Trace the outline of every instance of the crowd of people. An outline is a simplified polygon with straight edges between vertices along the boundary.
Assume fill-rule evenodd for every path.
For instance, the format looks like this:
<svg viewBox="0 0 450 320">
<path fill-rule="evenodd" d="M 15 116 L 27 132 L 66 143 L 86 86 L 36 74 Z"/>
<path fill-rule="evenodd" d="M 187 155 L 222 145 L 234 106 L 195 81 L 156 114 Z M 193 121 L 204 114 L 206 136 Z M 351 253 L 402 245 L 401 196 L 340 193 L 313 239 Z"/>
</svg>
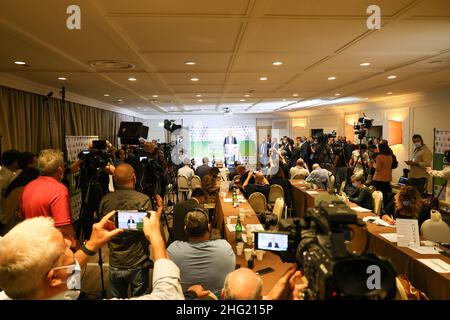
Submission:
<svg viewBox="0 0 450 320">
<path fill-rule="evenodd" d="M 419 135 L 413 135 L 414 148 L 412 160 L 405 161 L 409 168 L 409 184 L 394 195 L 391 190 L 392 172 L 399 164 L 387 141 L 380 139 L 369 140 L 368 145 L 355 145 L 344 137 L 330 138 L 326 142 L 330 147 L 333 164 L 331 168 L 325 163 L 318 163 L 315 153 L 320 143 L 311 138 L 297 138 L 296 142 L 285 136 L 278 145 L 273 139 L 262 148 L 265 153 L 260 156 L 260 167 L 255 169 L 238 162 L 228 168 L 218 159 L 212 166 L 206 156 L 195 170 L 187 158 L 177 172 L 191 181 L 197 175 L 201 181 L 201 187 L 193 190 L 189 199 L 176 203 L 173 209 L 173 241 L 168 244 L 161 231 L 161 216 L 164 209 L 163 198 L 157 193 L 152 197 L 139 188 L 139 174 L 133 165 L 124 160 L 122 151 L 116 150 L 117 157 L 107 170 L 114 180 L 114 191 L 106 193 L 100 200 L 97 213 L 101 220 L 92 225 L 92 230 L 81 242 L 75 233 L 70 206 L 68 188 L 60 182 L 66 170 L 62 152 L 57 150 L 42 150 L 38 155 L 9 149 L 1 155 L 0 182 L 1 197 L 0 208 L 0 271 L 0 299 L 44 299 L 69 297 L 74 289 L 80 290 L 80 271 L 102 246 L 109 245 L 109 285 L 112 297 L 125 299 L 130 289 L 132 297 L 138 299 L 190 299 L 201 298 L 212 294 L 223 299 L 297 299 L 304 286 L 297 283 L 300 273 L 291 268 L 264 298 L 262 294 L 262 279 L 251 270 L 243 268 L 235 270 L 236 256 L 227 240 L 211 238 L 213 220 L 205 207 L 205 203 L 215 203 L 223 181 L 230 181 L 230 185 L 240 189 L 246 198 L 258 191 L 268 198 L 271 184 L 283 187 L 286 206 L 293 207 L 293 202 L 289 179 L 303 179 L 321 189 L 332 189 L 330 177 L 334 176 L 336 181 L 333 191 L 339 191 L 342 184 L 349 200 L 373 211 L 372 188 L 381 191 L 384 197 L 384 207 L 380 214 L 385 221 L 394 224 L 396 218 L 413 218 L 423 222 L 427 216 L 427 209 L 423 199 L 429 175 L 447 177 L 448 171 L 431 171 L 431 152 Z M 143 233 L 116 228 L 114 222 L 116 210 L 135 210 L 151 212 L 143 221 Z M 152 270 L 153 284 L 149 285 L 149 274 Z M 79 163 L 69 168 L 73 171 L 80 167 Z M 72 298 L 81 298 L 79 291 Z"/>
</svg>

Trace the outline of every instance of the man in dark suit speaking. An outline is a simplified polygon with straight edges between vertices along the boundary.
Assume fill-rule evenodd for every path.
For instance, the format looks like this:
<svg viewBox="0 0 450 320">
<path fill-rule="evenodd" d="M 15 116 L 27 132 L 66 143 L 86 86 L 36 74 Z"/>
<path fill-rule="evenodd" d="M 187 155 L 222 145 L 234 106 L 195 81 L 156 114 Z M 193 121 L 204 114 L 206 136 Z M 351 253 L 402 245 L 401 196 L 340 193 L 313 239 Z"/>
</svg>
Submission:
<svg viewBox="0 0 450 320">
<path fill-rule="evenodd" d="M 228 137 L 227 135 L 224 139 L 223 147 L 224 145 L 224 151 L 225 155 L 227 155 L 227 151 L 225 146 L 229 144 L 236 144 L 238 143 L 236 137 L 235 138 L 232 134 L 232 130 L 228 131 Z M 231 155 L 233 156 L 225 156 L 225 164 L 228 166 L 230 164 L 235 162 L 235 155 Z"/>
</svg>

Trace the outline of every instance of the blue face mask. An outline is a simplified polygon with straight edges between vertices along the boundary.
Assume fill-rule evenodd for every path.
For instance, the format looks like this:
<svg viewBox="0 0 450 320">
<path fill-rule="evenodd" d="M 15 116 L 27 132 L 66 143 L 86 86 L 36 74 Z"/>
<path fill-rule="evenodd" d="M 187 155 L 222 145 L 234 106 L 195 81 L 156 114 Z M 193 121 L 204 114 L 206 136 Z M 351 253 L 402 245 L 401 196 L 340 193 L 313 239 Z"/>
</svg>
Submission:
<svg viewBox="0 0 450 320">
<path fill-rule="evenodd" d="M 404 200 L 403 202 L 403 206 L 406 207 L 410 207 L 411 205 L 411 201 L 409 200 Z"/>
<path fill-rule="evenodd" d="M 422 143 L 415 143 L 414 146 L 415 144 L 415 148 L 417 148 L 417 149 L 421 147 L 422 147 Z"/>
<path fill-rule="evenodd" d="M 353 187 L 358 188 L 359 187 L 359 183 L 355 182 L 352 183 Z"/>
<path fill-rule="evenodd" d="M 66 283 L 68 290 L 81 290 L 81 268 L 77 260 L 75 258 L 75 263 L 72 265 L 55 268 L 55 270 L 58 269 L 67 269 L 66 272 L 71 275 L 67 278 Z"/>
</svg>

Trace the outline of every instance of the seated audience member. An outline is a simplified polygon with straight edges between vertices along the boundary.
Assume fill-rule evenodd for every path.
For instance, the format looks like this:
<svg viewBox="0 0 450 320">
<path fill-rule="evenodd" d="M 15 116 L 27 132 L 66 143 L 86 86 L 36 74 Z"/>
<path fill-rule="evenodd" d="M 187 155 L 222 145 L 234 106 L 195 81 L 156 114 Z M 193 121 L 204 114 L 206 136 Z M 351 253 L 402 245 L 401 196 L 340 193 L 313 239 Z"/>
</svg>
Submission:
<svg viewBox="0 0 450 320">
<path fill-rule="evenodd" d="M 297 284 L 297 280 L 301 277 L 300 271 L 296 271 L 296 267 L 291 267 L 276 283 L 267 296 L 262 296 L 262 290 L 263 282 L 260 276 L 250 269 L 244 268 L 237 269 L 229 274 L 227 275 L 221 295 L 222 300 L 301 300 L 301 292 L 306 288 L 306 284 Z"/>
<path fill-rule="evenodd" d="M 244 195 L 247 199 L 251 194 L 255 192 L 259 192 L 261 193 L 268 199 L 270 188 L 269 182 L 267 180 L 264 176 L 262 172 L 256 172 L 256 174 L 250 173 L 247 178 L 243 185 L 244 191 Z M 255 179 L 255 183 L 251 185 L 250 181 L 253 176 Z"/>
<path fill-rule="evenodd" d="M 219 170 L 219 177 L 220 177 L 222 181 L 229 181 L 229 178 L 230 172 L 228 168 L 224 166 L 223 162 L 221 159 L 217 159 L 215 164 L 216 166 Z"/>
<path fill-rule="evenodd" d="M 430 215 L 428 208 L 425 207 L 421 196 L 417 189 L 411 186 L 405 186 L 400 189 L 400 192 L 395 195 L 394 200 L 387 206 L 385 210 L 385 214 L 382 215 L 382 219 L 393 225 L 395 224 L 395 219 L 399 218 L 402 219 L 418 219 L 419 228 L 425 220 L 429 219 Z"/>
<path fill-rule="evenodd" d="M 278 171 L 275 175 L 269 177 L 269 184 L 272 185 L 279 185 L 283 188 L 284 192 L 284 196 L 285 204 L 289 207 L 291 207 L 292 203 L 291 198 L 291 185 L 288 179 L 285 177 L 284 172 L 280 167 Z"/>
<path fill-rule="evenodd" d="M 217 167 L 213 167 L 209 172 L 202 180 L 202 187 L 205 192 L 207 198 L 207 202 L 210 203 L 215 203 L 217 194 L 219 192 L 220 188 L 218 174 L 219 176 L 219 170 Z"/>
<path fill-rule="evenodd" d="M 23 191 L 20 208 L 20 217 L 28 219 L 40 216 L 51 217 L 54 219 L 55 225 L 62 233 L 64 237 L 72 241 L 72 246 L 76 248 L 77 244 L 72 224 L 72 218 L 70 208 L 69 193 L 67 187 L 60 182 L 64 174 L 64 160 L 62 151 L 51 149 L 41 151 L 38 160 L 41 176 L 27 184 Z"/>
<path fill-rule="evenodd" d="M 298 175 L 299 174 L 304 176 L 306 178 L 309 174 L 309 170 L 306 165 L 303 159 L 301 158 L 299 158 L 296 163 L 296 166 L 291 168 L 290 171 L 290 176 L 292 180 L 296 175 Z"/>
<path fill-rule="evenodd" d="M 27 300 L 44 300 L 48 299 L 69 300 L 78 299 L 81 281 L 81 269 L 86 266 L 89 258 L 94 255 L 105 244 L 124 230 L 114 228 L 114 223 L 110 220 L 114 215 L 113 211 L 103 217 L 101 221 L 93 225 L 93 230 L 90 238 L 79 250 L 74 253 L 70 250 L 67 242 L 55 227 L 51 218 L 45 217 L 32 218 L 18 224 L 4 237 L 0 239 L 0 286 L 4 291 L 0 293 L 0 300 L 18 299 Z M 153 289 L 152 293 L 133 299 L 146 300 L 165 300 L 184 299 L 183 292 L 181 288 L 179 268 L 168 258 L 164 242 L 160 230 L 161 209 L 156 212 L 152 212 L 150 218 L 144 218 L 144 225 L 143 232 L 151 244 L 155 262 L 153 274 Z"/>
<path fill-rule="evenodd" d="M 184 166 L 179 169 L 178 170 L 178 176 L 183 175 L 187 177 L 189 184 L 192 178 L 195 174 L 194 170 L 191 167 L 191 162 L 189 158 L 185 158 L 183 162 L 184 164 Z"/>
<path fill-rule="evenodd" d="M 195 171 L 195 174 L 200 177 L 201 180 L 207 175 L 212 167 L 209 166 L 209 161 L 208 157 L 204 157 L 202 160 L 202 162 L 203 164 L 197 167 Z"/>
<path fill-rule="evenodd" d="M 368 187 L 364 184 L 365 180 L 363 175 L 354 175 L 351 179 L 353 186 L 355 190 L 348 198 L 350 201 L 364 208 L 368 209 L 372 211 L 374 210 L 374 201 L 371 192 Z"/>
<path fill-rule="evenodd" d="M 39 177 L 39 170 L 33 167 L 26 167 L 8 186 L 8 187 L 4 189 L 1 196 L 2 198 L 3 210 L 0 214 L 0 223 L 4 225 L 4 226 L 0 228 L 0 236 L 4 235 L 16 225 L 20 220 L 18 214 L 19 213 L 20 201 L 24 188 L 27 184 Z"/>
<path fill-rule="evenodd" d="M 226 275 L 235 269 L 235 255 L 231 246 L 225 239 L 214 240 L 210 240 L 212 228 L 208 221 L 208 215 L 205 210 L 196 209 L 196 210 L 188 212 L 185 218 L 185 229 L 190 242 L 176 241 L 169 246 L 167 250 L 170 257 L 180 269 L 181 273 L 181 285 L 184 290 L 195 284 L 200 284 L 207 290 L 209 290 L 217 295 L 222 288 Z"/>
<path fill-rule="evenodd" d="M 109 249 L 109 271 L 111 296 L 119 298 L 126 298 L 128 295 L 128 288 L 130 285 L 132 296 L 139 296 L 147 293 L 149 285 L 148 281 L 149 277 L 149 269 L 151 265 L 148 240 L 143 233 L 130 230 L 126 230 L 108 243 Z M 124 163 L 119 165 L 115 170 L 114 179 L 116 186 L 115 191 L 104 196 L 100 203 L 99 210 L 100 216 L 104 216 L 109 212 L 115 210 L 140 210 L 147 211 L 151 209 L 151 205 L 150 198 L 144 194 L 134 190 L 134 186 L 136 177 L 132 166 Z M 162 199 L 157 195 L 158 206 L 162 206 Z"/>
<path fill-rule="evenodd" d="M 185 225 L 184 221 L 187 213 L 196 209 L 202 209 L 204 204 L 206 200 L 205 192 L 199 188 L 193 189 L 193 191 L 190 199 L 183 201 L 179 202 L 174 206 L 173 213 L 173 234 L 174 240 L 185 241 L 189 240 L 188 236 L 185 230 Z"/>
<path fill-rule="evenodd" d="M 331 172 L 325 169 L 322 169 L 319 164 L 315 163 L 312 167 L 313 170 L 312 170 L 310 174 L 306 179 L 307 182 L 313 182 L 317 185 L 319 189 L 320 189 L 326 190 L 330 183 L 329 179 L 331 175 Z"/>
<path fill-rule="evenodd" d="M 236 182 L 236 183 L 241 189 L 242 191 L 242 187 L 248 176 L 248 175 L 252 173 L 248 170 L 246 168 L 244 165 L 238 165 L 236 168 L 236 170 L 239 176 L 239 181 Z M 255 181 L 254 177 L 251 177 L 249 183 L 255 183 Z"/>
</svg>

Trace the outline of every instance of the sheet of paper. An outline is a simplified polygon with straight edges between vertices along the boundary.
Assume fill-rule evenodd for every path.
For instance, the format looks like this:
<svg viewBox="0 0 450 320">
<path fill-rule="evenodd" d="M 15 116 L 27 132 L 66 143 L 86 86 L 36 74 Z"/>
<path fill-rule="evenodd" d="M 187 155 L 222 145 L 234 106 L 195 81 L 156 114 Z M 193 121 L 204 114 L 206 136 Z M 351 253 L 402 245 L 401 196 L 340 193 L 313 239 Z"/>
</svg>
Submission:
<svg viewBox="0 0 450 320">
<path fill-rule="evenodd" d="M 260 224 L 247 224 L 246 227 L 250 229 L 252 232 L 257 231 L 264 231 L 264 227 Z"/>
<path fill-rule="evenodd" d="M 316 191 L 315 191 L 307 191 L 305 192 L 311 195 L 318 194 L 320 193 Z"/>
<path fill-rule="evenodd" d="M 410 247 L 410 249 L 420 254 L 440 254 L 440 250 L 436 247 L 429 247 L 422 246 L 418 247 Z"/>
<path fill-rule="evenodd" d="M 357 206 L 358 207 L 352 207 L 351 209 L 358 212 L 365 212 L 363 213 L 367 212 L 371 212 L 371 210 L 361 207 Z"/>
<path fill-rule="evenodd" d="M 439 273 L 450 273 L 450 265 L 442 260 L 440 259 L 419 259 L 417 260 L 431 268 L 433 270 Z"/>
<path fill-rule="evenodd" d="M 378 234 L 382 237 L 386 239 L 391 242 L 397 242 L 397 234 L 395 233 L 385 233 L 381 234 Z"/>
<path fill-rule="evenodd" d="M 418 220 L 414 219 L 396 219 L 397 244 L 400 247 L 420 247 L 420 236 L 418 224 Z"/>
<path fill-rule="evenodd" d="M 393 225 L 391 225 L 387 222 L 383 220 L 377 216 L 366 216 L 368 217 L 363 217 L 363 221 L 367 223 L 373 223 L 377 225 L 388 227 L 392 227 L 395 228 L 395 226 Z"/>
<path fill-rule="evenodd" d="M 227 224 L 227 227 L 230 232 L 235 232 L 235 228 L 236 224 Z M 243 228 L 243 232 L 246 230 L 244 226 L 242 226 Z"/>
<path fill-rule="evenodd" d="M 224 201 L 226 203 L 231 203 L 232 202 L 232 198 L 225 198 Z"/>
</svg>

